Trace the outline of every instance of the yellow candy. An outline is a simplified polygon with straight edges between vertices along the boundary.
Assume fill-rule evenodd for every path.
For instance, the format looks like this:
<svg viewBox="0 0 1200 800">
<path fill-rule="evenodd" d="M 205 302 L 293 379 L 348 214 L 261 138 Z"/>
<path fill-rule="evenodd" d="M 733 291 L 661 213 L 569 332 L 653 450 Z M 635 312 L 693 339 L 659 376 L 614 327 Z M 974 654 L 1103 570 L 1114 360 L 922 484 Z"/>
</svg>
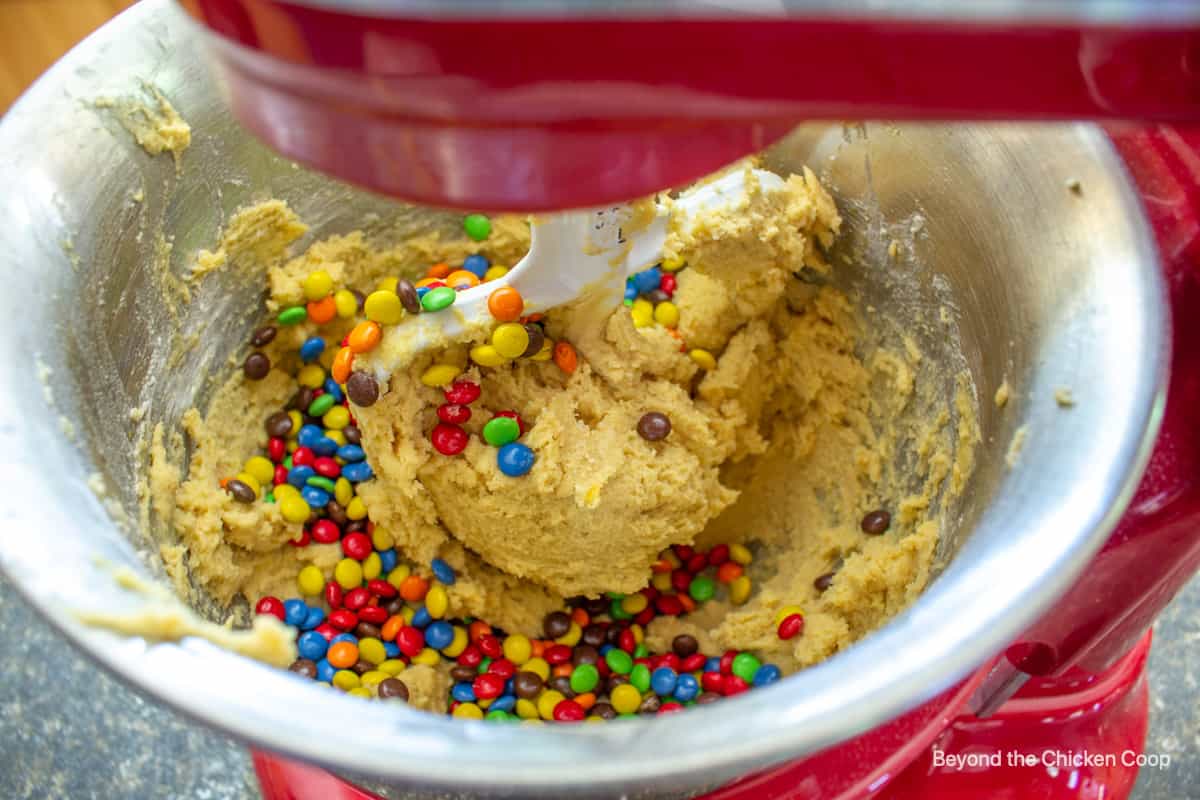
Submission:
<svg viewBox="0 0 1200 800">
<path fill-rule="evenodd" d="M 546 690 L 541 693 L 536 701 L 539 714 L 541 718 L 549 721 L 553 719 L 553 711 L 556 706 L 565 699 L 565 696 L 559 692 L 554 690 Z"/>
<path fill-rule="evenodd" d="M 483 280 L 485 282 L 495 280 L 505 276 L 509 271 L 509 267 L 499 266 L 491 266 L 485 273 Z"/>
<path fill-rule="evenodd" d="M 415 611 L 410 607 L 406 607 L 402 609 L 401 614 L 404 620 L 406 625 L 410 625 L 415 615 Z"/>
<path fill-rule="evenodd" d="M 330 275 L 324 270 L 317 270 L 306 276 L 302 281 L 302 288 L 307 301 L 318 301 L 329 295 L 333 288 L 333 281 Z"/>
<path fill-rule="evenodd" d="M 630 625 L 630 630 L 634 637 L 635 643 L 640 644 L 644 642 L 644 628 L 640 625 L 635 623 Z"/>
<path fill-rule="evenodd" d="M 663 572 L 654 574 L 651 579 L 651 585 L 657 590 L 661 592 L 666 592 L 672 588 L 671 577 L 670 573 Z"/>
<path fill-rule="evenodd" d="M 541 351 L 535 355 L 531 357 L 531 360 L 542 362 L 548 361 L 552 358 L 554 346 L 554 342 L 548 339 L 544 341 Z"/>
<path fill-rule="evenodd" d="M 587 723 L 602 723 L 606 721 L 603 717 L 593 715 L 586 717 L 584 721 Z"/>
<path fill-rule="evenodd" d="M 653 323 L 654 317 L 654 308 L 650 301 L 643 298 L 638 298 L 633 303 L 630 312 L 635 327 L 640 328 L 647 327 Z"/>
<path fill-rule="evenodd" d="M 449 385 L 461 374 L 461 370 L 455 365 L 442 363 L 432 365 L 423 372 L 420 379 L 424 385 L 435 388 Z"/>
<path fill-rule="evenodd" d="M 348 518 L 352 520 L 359 520 L 367 517 L 367 510 L 364 503 L 360 497 L 354 496 L 345 507 L 345 512 Z"/>
<path fill-rule="evenodd" d="M 297 374 L 297 382 L 302 386 L 313 389 L 319 388 L 323 385 L 325 378 L 325 370 L 317 364 L 307 364 L 300 369 Z"/>
<path fill-rule="evenodd" d="M 382 641 L 377 638 L 371 637 L 367 637 L 359 640 L 358 645 L 360 658 L 373 664 L 379 664 L 387 660 L 386 652 Z"/>
<path fill-rule="evenodd" d="M 403 581 L 411 574 L 411 568 L 405 564 L 401 564 L 396 567 L 388 574 L 387 581 L 394 587 L 398 589 Z"/>
<path fill-rule="evenodd" d="M 660 264 L 662 270 L 668 272 L 676 272 L 684 266 L 684 261 L 680 258 L 676 257 L 674 258 L 666 258 L 661 261 Z"/>
<path fill-rule="evenodd" d="M 339 477 L 335 483 L 334 492 L 335 500 L 344 508 L 348 505 L 354 496 L 354 489 L 349 480 L 343 477 Z"/>
<path fill-rule="evenodd" d="M 428 591 L 425 597 L 424 601 L 426 609 L 433 619 L 442 619 L 448 611 L 448 597 L 445 588 L 439 584 L 434 584 Z"/>
<path fill-rule="evenodd" d="M 798 606 L 790 605 L 782 608 L 775 616 L 775 624 L 777 628 L 787 617 L 797 614 L 803 616 L 803 610 Z"/>
<path fill-rule="evenodd" d="M 572 621 L 567 633 L 562 636 L 555 639 L 556 643 L 565 645 L 569 647 L 574 647 L 579 641 L 582 634 L 582 630 L 578 623 Z"/>
<path fill-rule="evenodd" d="M 519 667 L 529 661 L 532 655 L 532 646 L 530 641 L 526 636 L 515 634 L 507 637 L 503 643 L 503 649 L 504 657 Z"/>
<path fill-rule="evenodd" d="M 744 545 L 739 543 L 729 545 L 729 553 L 731 560 L 744 566 L 748 565 L 752 562 L 753 558 L 751 551 Z"/>
<path fill-rule="evenodd" d="M 358 310 L 357 299 L 351 291 L 343 289 L 336 292 L 334 296 L 337 316 L 343 319 L 348 319 L 354 317 Z M 327 348 L 325 352 L 333 352 L 333 348 Z"/>
<path fill-rule="evenodd" d="M 391 549 L 394 545 L 394 539 L 381 525 L 377 525 L 371 535 L 372 544 L 375 549 L 381 551 Z"/>
<path fill-rule="evenodd" d="M 294 441 L 298 435 L 300 429 L 304 423 L 303 418 L 298 410 L 293 409 L 287 412 L 292 425 L 289 435 L 289 439 L 293 440 L 293 446 L 290 447 L 289 452 L 295 449 Z"/>
<path fill-rule="evenodd" d="M 334 441 L 339 447 L 347 443 L 346 439 L 342 431 L 337 429 L 326 429 L 326 436 Z M 344 408 L 339 406 L 334 408 L 345 410 Z"/>
<path fill-rule="evenodd" d="M 751 579 L 746 575 L 742 575 L 730 583 L 729 587 L 730 599 L 736 605 L 744 604 L 748 599 L 751 591 L 752 585 Z"/>
<path fill-rule="evenodd" d="M 676 305 L 668 301 L 664 301 L 655 306 L 653 314 L 654 320 L 659 324 L 668 328 L 676 328 L 679 322 L 679 312 Z"/>
<path fill-rule="evenodd" d="M 469 638 L 467 630 L 460 626 L 454 626 L 453 631 L 453 638 L 451 644 L 441 650 L 445 656 L 452 658 L 456 658 L 468 647 Z"/>
<path fill-rule="evenodd" d="M 297 492 L 297 496 L 290 496 L 279 500 L 279 505 L 280 511 L 285 520 L 295 523 L 302 523 L 306 521 L 310 514 L 310 508 L 305 500 L 302 499 Z"/>
<path fill-rule="evenodd" d="M 326 347 L 318 358 L 317 362 L 327 371 L 331 369 L 333 361 L 337 353 L 340 348 L 332 347 Z"/>
<path fill-rule="evenodd" d="M 334 579 L 345 591 L 360 587 L 363 580 L 363 569 L 359 562 L 349 558 L 343 558 L 336 564 L 334 572 Z"/>
<path fill-rule="evenodd" d="M 378 669 L 374 669 L 367 672 L 360 676 L 360 681 L 362 686 L 373 691 L 377 688 L 378 684 L 390 677 L 389 674 Z M 361 643 L 360 645 L 360 654 L 361 652 Z"/>
<path fill-rule="evenodd" d="M 493 346 L 489 344 L 474 346 L 470 351 L 470 357 L 472 361 L 480 366 L 487 367 L 497 367 L 503 365 L 508 360 Z"/>
<path fill-rule="evenodd" d="M 274 487 L 273 492 L 277 501 L 281 502 L 286 498 L 290 497 L 301 498 L 300 490 L 290 484 L 285 483 Z"/>
<path fill-rule="evenodd" d="M 336 405 L 327 412 L 322 418 L 322 422 L 325 427 L 334 431 L 339 431 L 347 426 L 350 420 L 350 411 L 344 406 Z"/>
<path fill-rule="evenodd" d="M 710 371 L 716 368 L 716 361 L 713 355 L 709 351 L 701 349 L 694 349 L 689 352 L 689 356 L 702 370 Z"/>
<path fill-rule="evenodd" d="M 256 497 L 261 497 L 262 492 L 262 488 L 259 481 L 254 476 L 248 472 L 237 473 L 235 479 L 245 484 L 254 491 Z"/>
<path fill-rule="evenodd" d="M 637 711 L 642 701 L 642 696 L 635 686 L 626 683 L 615 686 L 610 695 L 610 702 L 615 710 L 619 713 L 633 713 Z"/>
<path fill-rule="evenodd" d="M 522 698 L 516 701 L 515 707 L 515 711 L 518 717 L 524 720 L 540 720 L 537 706 L 530 700 Z"/>
<path fill-rule="evenodd" d="M 394 277 L 387 277 L 382 279 L 377 283 L 376 288 L 379 291 L 385 291 L 387 292 L 396 293 L 398 282 L 398 278 Z"/>
<path fill-rule="evenodd" d="M 529 334 L 521 324 L 510 322 L 499 325 L 492 333 L 491 344 L 500 355 L 506 358 L 511 359 L 520 357 L 529 346 Z"/>
<path fill-rule="evenodd" d="M 404 315 L 404 308 L 398 296 L 392 291 L 381 291 L 374 292 L 367 296 L 364 305 L 364 312 L 367 318 L 382 325 L 394 325 L 399 323 Z"/>
<path fill-rule="evenodd" d="M 412 658 L 412 663 L 417 664 L 422 664 L 430 666 L 435 666 L 440 663 L 441 657 L 439 653 L 431 648 L 425 646 L 417 655 Z"/>
<path fill-rule="evenodd" d="M 361 682 L 359 676 L 352 671 L 343 669 L 335 672 L 331 683 L 336 687 L 343 690 L 348 690 L 359 687 Z"/>
<path fill-rule="evenodd" d="M 367 699 L 372 699 L 374 695 L 371 690 L 365 687 L 360 686 L 350 689 L 347 693 L 348 695 Z"/>
<path fill-rule="evenodd" d="M 287 441 L 287 453 L 292 454 L 298 449 L 299 445 L 297 440 L 293 438 Z"/>
<path fill-rule="evenodd" d="M 325 585 L 325 580 L 323 574 L 320 569 L 314 565 L 308 565 L 301 570 L 297 578 L 297 583 L 301 594 L 308 596 L 319 596 L 323 592 Z"/>
<path fill-rule="evenodd" d="M 644 594 L 638 593 L 626 596 L 621 602 L 621 607 L 624 612 L 632 616 L 639 614 L 647 607 L 648 601 Z"/>
<path fill-rule="evenodd" d="M 254 456 L 246 461 L 244 467 L 243 471 L 251 475 L 257 480 L 260 485 L 270 484 L 274 476 L 274 464 L 267 458 L 260 456 Z"/>
<path fill-rule="evenodd" d="M 372 552 L 362 562 L 363 577 L 367 580 L 373 580 L 379 577 L 382 571 L 382 562 L 378 553 Z"/>
<path fill-rule="evenodd" d="M 481 708 L 474 703 L 462 703 L 456 706 L 452 714 L 455 718 L 472 719 L 478 720 L 483 718 L 483 712 Z"/>
<path fill-rule="evenodd" d="M 543 681 L 548 680 L 550 673 L 550 666 L 542 657 L 534 657 L 525 662 L 522 666 L 522 671 L 528 671 L 537 674 Z"/>
<path fill-rule="evenodd" d="M 390 676 L 394 676 L 402 672 L 406 666 L 405 662 L 399 659 L 388 659 L 376 665 L 378 670 Z"/>
</svg>

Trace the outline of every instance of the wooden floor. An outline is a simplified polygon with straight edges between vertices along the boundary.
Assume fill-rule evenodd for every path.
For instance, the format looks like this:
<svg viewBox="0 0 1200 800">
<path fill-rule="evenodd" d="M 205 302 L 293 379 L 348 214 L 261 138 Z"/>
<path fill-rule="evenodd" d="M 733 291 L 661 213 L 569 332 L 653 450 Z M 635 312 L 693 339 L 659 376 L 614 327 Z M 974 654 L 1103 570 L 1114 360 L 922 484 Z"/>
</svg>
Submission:
<svg viewBox="0 0 1200 800">
<path fill-rule="evenodd" d="M 132 4 L 135 0 L 0 0 L 0 112 L 8 108 L 26 87 L 71 47 L 110 18 Z"/>
</svg>

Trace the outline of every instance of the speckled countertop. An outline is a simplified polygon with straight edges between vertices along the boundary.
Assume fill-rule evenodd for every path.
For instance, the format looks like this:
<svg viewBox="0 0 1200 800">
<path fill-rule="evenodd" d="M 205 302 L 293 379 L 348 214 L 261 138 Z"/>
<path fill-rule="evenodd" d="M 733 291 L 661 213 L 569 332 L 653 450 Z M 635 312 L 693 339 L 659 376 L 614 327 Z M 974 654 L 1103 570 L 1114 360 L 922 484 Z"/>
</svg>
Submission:
<svg viewBox="0 0 1200 800">
<path fill-rule="evenodd" d="M 47 629 L 0 576 L 0 690 L 0 798 L 139 798 L 198 798 L 206 800 L 257 798 L 259 794 L 246 749 L 225 737 L 198 726 L 143 699 L 71 649 L 58 635 Z M 1172 755 L 1170 769 L 1141 771 L 1134 800 L 1181 800 L 1200 797 L 1200 659 L 1195 658 L 1200 637 L 1200 578 L 1195 578 L 1160 618 L 1150 662 L 1152 717 L 1146 751 Z"/>
</svg>

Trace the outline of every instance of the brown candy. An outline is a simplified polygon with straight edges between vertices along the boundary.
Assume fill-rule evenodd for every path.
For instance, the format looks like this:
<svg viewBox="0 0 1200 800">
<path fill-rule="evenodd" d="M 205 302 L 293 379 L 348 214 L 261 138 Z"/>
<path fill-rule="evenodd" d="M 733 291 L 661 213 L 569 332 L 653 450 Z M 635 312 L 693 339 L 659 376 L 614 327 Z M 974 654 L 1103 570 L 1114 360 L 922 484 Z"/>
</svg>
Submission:
<svg viewBox="0 0 1200 800">
<path fill-rule="evenodd" d="M 609 613 L 611 602 L 603 597 L 597 597 L 595 598 L 589 598 L 585 599 L 583 606 L 591 618 L 593 618 Z"/>
<path fill-rule="evenodd" d="M 565 612 L 557 611 L 549 614 L 544 618 L 543 625 L 543 629 L 547 638 L 556 639 L 565 635 L 570 629 L 571 619 Z"/>
<path fill-rule="evenodd" d="M 302 675 L 313 680 L 317 675 L 317 665 L 311 660 L 303 658 L 299 658 L 289 666 L 289 671 Z"/>
<path fill-rule="evenodd" d="M 613 674 L 608 677 L 606 684 L 606 693 L 611 695 L 615 688 L 621 685 L 630 683 L 628 676 L 619 674 Z"/>
<path fill-rule="evenodd" d="M 547 684 L 550 689 L 560 692 L 565 698 L 570 699 L 574 697 L 575 693 L 571 686 L 569 677 L 564 675 L 551 677 Z"/>
<path fill-rule="evenodd" d="M 671 431 L 671 422 L 667 416 L 659 412 L 648 412 L 639 419 L 637 426 L 637 431 L 642 438 L 648 441 L 659 441 L 667 437 Z"/>
<path fill-rule="evenodd" d="M 680 634 L 673 639 L 672 648 L 675 654 L 681 658 L 685 658 L 694 654 L 699 651 L 699 644 L 696 638 L 688 634 Z"/>
<path fill-rule="evenodd" d="M 354 635 L 360 639 L 367 638 L 372 638 L 381 639 L 381 627 L 368 622 L 359 622 L 354 630 Z"/>
<path fill-rule="evenodd" d="M 720 695 L 712 692 L 705 692 L 696 697 L 695 701 L 697 705 L 709 704 L 717 701 L 720 699 Z"/>
<path fill-rule="evenodd" d="M 660 303 L 669 301 L 672 298 L 666 292 L 660 289 L 653 289 L 645 295 L 646 299 L 655 305 Z"/>
<path fill-rule="evenodd" d="M 607 631 L 605 626 L 593 623 L 585 627 L 582 632 L 581 641 L 585 644 L 594 648 L 598 648 L 605 644 L 607 637 Z"/>
<path fill-rule="evenodd" d="M 528 699 L 532 700 L 537 697 L 543 687 L 543 682 L 541 678 L 538 674 L 528 671 L 523 671 L 517 673 L 514 677 L 514 691 L 519 698 Z"/>
<path fill-rule="evenodd" d="M 273 326 L 268 325 L 257 329 L 252 335 L 250 342 L 251 346 L 257 348 L 264 347 L 275 339 L 278 330 Z"/>
<path fill-rule="evenodd" d="M 827 572 L 814 579 L 813 584 L 816 589 L 820 592 L 826 591 L 832 585 L 836 572 Z"/>
<path fill-rule="evenodd" d="M 643 700 L 639 706 L 638 713 L 656 713 L 660 708 L 662 703 L 659 697 L 654 694 L 648 694 Z"/>
<path fill-rule="evenodd" d="M 340 527 L 345 525 L 349 521 L 344 509 L 336 500 L 330 500 L 325 507 L 325 512 L 328 519 L 336 525 Z"/>
<path fill-rule="evenodd" d="M 409 691 L 407 686 L 400 680 L 393 677 L 389 677 L 380 682 L 377 687 L 377 696 L 381 699 L 398 699 L 407 702 L 409 698 Z"/>
<path fill-rule="evenodd" d="M 863 532 L 872 535 L 879 535 L 885 532 L 889 528 L 891 519 L 890 513 L 885 510 L 880 509 L 868 513 L 863 518 L 861 522 L 861 528 Z"/>
<path fill-rule="evenodd" d="M 292 398 L 287 408 L 299 410 L 303 413 L 311 406 L 312 402 L 315 398 L 313 389 L 306 387 L 301 387 Z"/>
<path fill-rule="evenodd" d="M 240 480 L 232 479 L 226 483 L 225 490 L 232 496 L 235 501 L 248 504 L 253 502 L 257 499 L 256 494 L 252 488 Z"/>
<path fill-rule="evenodd" d="M 405 606 L 405 602 L 402 597 L 397 596 L 388 600 L 383 606 L 390 617 L 402 613 Z"/>
<path fill-rule="evenodd" d="M 267 418 L 265 425 L 266 430 L 269 436 L 277 438 L 285 438 L 292 430 L 293 425 L 290 417 L 284 410 L 273 414 Z"/>
<path fill-rule="evenodd" d="M 359 659 L 351 668 L 353 672 L 360 676 L 375 669 L 376 665 L 363 659 Z"/>
<path fill-rule="evenodd" d="M 361 407 L 370 407 L 379 399 L 379 384 L 373 376 L 364 372 L 356 371 L 351 373 L 346 384 L 346 392 L 351 402 Z"/>
<path fill-rule="evenodd" d="M 471 666 L 456 664 L 450 671 L 450 675 L 453 680 L 458 683 L 465 682 L 472 682 L 477 676 L 477 669 Z"/>
<path fill-rule="evenodd" d="M 611 720 L 616 718 L 617 714 L 613 706 L 606 702 L 598 702 L 592 707 L 590 714 L 592 716 L 599 717 L 606 720 Z"/>
<path fill-rule="evenodd" d="M 526 323 L 524 328 L 528 335 L 529 339 L 529 344 L 521 356 L 524 358 L 532 357 L 540 352 L 543 346 L 545 339 L 545 335 L 541 325 L 534 323 Z"/>
<path fill-rule="evenodd" d="M 243 371 L 246 378 L 257 381 L 265 378 L 270 373 L 271 365 L 269 358 L 264 354 L 260 352 L 255 352 L 248 355 L 243 364 Z"/>
<path fill-rule="evenodd" d="M 397 282 L 396 293 L 406 311 L 411 314 L 417 314 L 423 311 L 418 293 L 413 283 L 406 279 L 400 278 Z"/>
<path fill-rule="evenodd" d="M 343 435 L 348 443 L 353 444 L 361 444 L 361 434 L 357 426 L 350 425 L 342 429 Z"/>
<path fill-rule="evenodd" d="M 574 649 L 572 656 L 572 663 L 576 666 L 583 664 L 587 664 L 596 665 L 600 659 L 599 653 L 597 648 L 588 644 L 579 644 Z"/>
</svg>

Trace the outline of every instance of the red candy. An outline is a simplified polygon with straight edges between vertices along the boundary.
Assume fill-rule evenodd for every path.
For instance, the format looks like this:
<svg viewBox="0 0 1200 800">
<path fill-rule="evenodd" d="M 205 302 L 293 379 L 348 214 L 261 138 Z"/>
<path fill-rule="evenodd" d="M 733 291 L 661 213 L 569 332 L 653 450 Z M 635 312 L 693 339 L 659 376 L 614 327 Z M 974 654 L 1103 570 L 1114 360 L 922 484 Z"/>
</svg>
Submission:
<svg viewBox="0 0 1200 800">
<path fill-rule="evenodd" d="M 268 456 L 271 461 L 277 463 L 283 460 L 286 454 L 286 442 L 283 438 L 275 437 L 270 437 L 268 444 Z"/>
<path fill-rule="evenodd" d="M 695 653 L 681 660 L 680 667 L 680 672 L 694 672 L 703 669 L 707 659 L 702 653 Z"/>
<path fill-rule="evenodd" d="M 504 417 L 513 419 L 518 423 L 519 435 L 523 435 L 526 431 L 526 426 L 522 418 L 514 411 L 508 410 L 496 411 L 493 417 Z"/>
<path fill-rule="evenodd" d="M 419 629 L 412 626 L 403 626 L 397 634 L 395 641 L 401 652 L 411 658 L 416 656 L 425 647 L 424 633 Z"/>
<path fill-rule="evenodd" d="M 783 619 L 780 623 L 777 630 L 778 637 L 783 640 L 789 640 L 797 636 L 803 631 L 804 623 L 804 617 L 800 614 L 791 614 Z"/>
<path fill-rule="evenodd" d="M 335 523 L 327 519 L 320 519 L 313 524 L 311 530 L 312 536 L 315 541 L 326 544 L 335 542 L 339 540 L 341 536 L 341 530 Z"/>
<path fill-rule="evenodd" d="M 572 648 L 561 644 L 555 644 L 546 648 L 543 655 L 544 660 L 552 666 L 569 662 L 572 656 Z"/>
<path fill-rule="evenodd" d="M 656 714 L 667 714 L 682 711 L 684 708 L 682 704 L 674 701 L 669 701 L 669 702 L 662 704 Z"/>
<path fill-rule="evenodd" d="M 644 627 L 650 623 L 655 618 L 656 614 L 655 609 L 651 606 L 649 606 L 634 617 L 634 622 Z"/>
<path fill-rule="evenodd" d="M 459 454 L 466 448 L 469 438 L 465 430 L 456 425 L 451 425 L 443 422 L 438 424 L 433 428 L 430 438 L 435 450 L 444 455 L 451 456 Z"/>
<path fill-rule="evenodd" d="M 340 585 L 333 581 L 329 581 L 326 585 L 324 595 L 327 603 L 332 610 L 341 607 L 343 600 L 343 591 Z"/>
<path fill-rule="evenodd" d="M 487 634 L 480 637 L 477 643 L 481 651 L 486 657 L 494 659 L 501 657 L 503 653 L 502 644 L 499 638 L 491 634 Z"/>
<path fill-rule="evenodd" d="M 736 675 L 727 675 L 724 679 L 724 684 L 723 693 L 727 696 L 732 696 L 743 692 L 749 689 L 749 686 L 745 680 Z"/>
<path fill-rule="evenodd" d="M 341 545 L 343 553 L 349 558 L 361 561 L 365 559 L 371 554 L 373 547 L 370 538 L 361 532 L 355 532 L 345 536 L 342 540 Z"/>
<path fill-rule="evenodd" d="M 437 415 L 440 420 L 448 424 L 455 424 L 460 425 L 466 423 L 471 418 L 471 410 L 467 405 L 459 404 L 448 404 L 440 405 L 437 411 Z"/>
<path fill-rule="evenodd" d="M 318 475 L 329 478 L 335 478 L 339 476 L 341 472 L 341 468 L 333 458 L 327 457 L 319 457 L 314 460 L 312 466 Z"/>
<path fill-rule="evenodd" d="M 702 571 L 708 564 L 708 557 L 702 553 L 695 553 L 688 561 L 686 565 L 687 571 L 693 575 Z"/>
<path fill-rule="evenodd" d="M 283 603 L 278 598 L 271 596 L 265 596 L 258 601 L 256 608 L 256 614 L 269 614 L 276 617 L 282 622 L 285 618 L 285 613 Z"/>
<path fill-rule="evenodd" d="M 683 612 L 683 605 L 677 596 L 673 595 L 662 595 L 655 600 L 655 607 L 661 615 L 676 616 Z"/>
<path fill-rule="evenodd" d="M 663 666 L 668 667 L 677 673 L 680 672 L 681 665 L 678 656 L 673 653 L 666 653 L 659 658 L 659 666 Z"/>
<path fill-rule="evenodd" d="M 731 675 L 732 665 L 734 658 L 738 655 L 738 651 L 734 650 L 727 650 L 720 658 L 720 671 L 722 674 L 727 676 Z"/>
<path fill-rule="evenodd" d="M 469 644 L 457 658 L 458 665 L 476 667 L 483 661 L 483 655 L 476 644 Z"/>
<path fill-rule="evenodd" d="M 691 573 L 684 569 L 677 569 L 672 572 L 671 579 L 671 583 L 676 592 L 683 593 L 687 592 L 693 577 Z"/>
<path fill-rule="evenodd" d="M 695 551 L 693 547 L 686 545 L 675 545 L 673 549 L 677 557 L 682 561 L 686 561 L 691 558 Z"/>
<path fill-rule="evenodd" d="M 388 619 L 388 611 L 382 607 L 375 605 L 365 605 L 358 613 L 360 620 L 371 624 L 380 625 Z"/>
<path fill-rule="evenodd" d="M 367 606 L 371 599 L 369 591 L 362 587 L 356 587 L 346 593 L 343 601 L 345 608 L 351 611 L 357 612 Z"/>
<path fill-rule="evenodd" d="M 341 608 L 330 612 L 328 619 L 329 623 L 336 628 L 342 631 L 348 631 L 353 629 L 358 623 L 358 616 L 353 612 L 345 608 Z"/>
<path fill-rule="evenodd" d="M 479 398 L 481 391 L 480 387 L 472 381 L 458 380 L 453 383 L 450 387 L 443 392 L 447 403 L 469 405 Z"/>
<path fill-rule="evenodd" d="M 294 466 L 312 465 L 315 459 L 315 454 L 309 447 L 298 447 L 296 451 L 292 454 L 292 461 Z"/>
<path fill-rule="evenodd" d="M 575 722 L 582 721 L 585 717 L 585 711 L 581 705 L 573 700 L 568 699 L 564 699 L 555 706 L 552 713 L 555 720 L 562 722 Z"/>
<path fill-rule="evenodd" d="M 659 288 L 670 297 L 672 297 L 677 288 L 677 277 L 671 273 L 666 273 L 661 276 Z"/>
<path fill-rule="evenodd" d="M 272 482 L 276 486 L 280 485 L 286 482 L 289 470 L 281 464 L 275 466 Z"/>
<path fill-rule="evenodd" d="M 490 699 L 500 696 L 503 692 L 505 685 L 507 679 L 496 674 L 490 673 L 486 673 L 476 677 L 473 683 L 473 689 L 477 698 L 482 699 Z"/>
<path fill-rule="evenodd" d="M 704 672 L 701 677 L 701 685 L 704 691 L 718 693 L 723 693 L 725 682 L 725 676 L 716 672 Z"/>
<path fill-rule="evenodd" d="M 387 581 L 382 579 L 377 578 L 368 581 L 367 588 L 371 593 L 381 598 L 390 599 L 397 595 L 398 590 Z"/>
<path fill-rule="evenodd" d="M 515 664 L 507 659 L 503 658 L 498 658 L 491 661 L 486 672 L 499 676 L 505 680 L 515 675 L 517 670 Z"/>
<path fill-rule="evenodd" d="M 305 547 L 310 543 L 311 537 L 310 531 L 307 529 L 303 529 L 299 539 L 290 540 L 290 544 L 295 547 Z"/>
<path fill-rule="evenodd" d="M 718 544 L 711 549 L 708 555 L 708 563 L 713 566 L 717 566 L 729 560 L 730 548 L 725 544 Z"/>
<path fill-rule="evenodd" d="M 335 636 L 339 633 L 338 629 L 326 622 L 317 626 L 314 630 L 323 637 L 326 641 L 330 641 Z"/>
<path fill-rule="evenodd" d="M 636 648 L 636 639 L 633 633 L 629 628 L 625 628 L 621 632 L 618 639 L 618 647 L 628 653 L 632 654 Z"/>
</svg>

